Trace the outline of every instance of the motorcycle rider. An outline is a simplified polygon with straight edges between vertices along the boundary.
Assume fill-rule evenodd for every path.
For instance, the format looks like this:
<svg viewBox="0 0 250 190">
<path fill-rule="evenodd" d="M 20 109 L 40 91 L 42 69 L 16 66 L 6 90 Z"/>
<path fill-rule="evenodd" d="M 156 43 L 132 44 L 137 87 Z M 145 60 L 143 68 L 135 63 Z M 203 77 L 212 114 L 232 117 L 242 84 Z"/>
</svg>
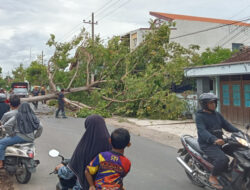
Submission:
<svg viewBox="0 0 250 190">
<path fill-rule="evenodd" d="M 0 93 L 0 120 L 1 120 L 4 114 L 10 110 L 10 106 L 6 103 L 5 104 L 6 99 L 6 95 L 2 93 Z"/>
<path fill-rule="evenodd" d="M 222 128 L 223 129 L 229 132 L 241 132 L 233 126 L 227 121 L 226 121 L 220 113 L 216 111 L 217 103 L 218 98 L 212 93 L 202 93 L 199 98 L 199 102 L 201 106 L 201 110 L 196 113 L 196 123 L 198 135 L 198 141 L 201 149 L 213 162 L 214 167 L 208 181 L 212 184 L 211 185 L 218 189 L 224 189 L 219 183 L 217 178 L 221 173 L 227 169 L 229 161 L 229 159 L 223 151 L 221 146 L 225 143 L 222 136 L 223 134 Z"/>
<path fill-rule="evenodd" d="M 5 148 L 8 146 L 18 143 L 32 142 L 36 138 L 40 137 L 43 129 L 38 118 L 35 115 L 29 104 L 25 102 L 20 105 L 20 98 L 15 95 L 10 97 L 10 103 L 12 110 L 4 114 L 4 115 L 1 121 L 2 125 L 1 127 L 5 129 L 8 136 L 4 137 L 5 138 L 0 139 L 0 168 L 4 167 L 3 166 L 3 162 L 5 153 Z"/>
</svg>

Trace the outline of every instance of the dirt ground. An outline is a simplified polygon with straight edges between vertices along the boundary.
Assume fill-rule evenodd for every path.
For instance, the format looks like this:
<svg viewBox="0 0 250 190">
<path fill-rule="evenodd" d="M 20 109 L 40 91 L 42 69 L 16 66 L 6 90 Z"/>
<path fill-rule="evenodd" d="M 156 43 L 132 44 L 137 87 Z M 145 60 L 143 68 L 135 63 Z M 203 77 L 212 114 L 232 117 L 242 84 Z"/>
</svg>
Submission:
<svg viewBox="0 0 250 190">
<path fill-rule="evenodd" d="M 13 179 L 13 177 L 8 175 L 2 168 L 0 171 L 0 190 L 14 190 Z"/>
<path fill-rule="evenodd" d="M 116 117 L 112 118 L 105 119 L 105 120 L 107 124 L 119 128 L 117 127 L 122 127 L 128 129 L 132 134 L 145 137 L 157 142 L 176 148 L 180 148 L 181 147 L 180 136 L 178 133 L 180 134 L 177 129 L 176 126 L 172 125 L 168 127 L 168 130 L 164 130 L 166 129 L 165 125 L 157 124 L 159 125 L 139 125 L 129 120 Z M 196 131 L 190 130 L 189 131 L 191 132 L 195 134 Z M 183 127 L 181 124 L 181 129 L 179 130 L 183 131 L 182 127 Z M 180 126 L 180 125 L 176 124 L 179 126 Z"/>
</svg>

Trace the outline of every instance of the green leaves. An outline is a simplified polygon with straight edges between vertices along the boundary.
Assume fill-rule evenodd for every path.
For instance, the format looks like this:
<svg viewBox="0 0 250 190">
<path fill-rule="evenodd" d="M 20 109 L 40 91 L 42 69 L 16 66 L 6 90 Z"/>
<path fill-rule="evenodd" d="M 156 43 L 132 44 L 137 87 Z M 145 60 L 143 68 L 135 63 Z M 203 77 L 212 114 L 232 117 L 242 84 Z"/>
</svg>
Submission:
<svg viewBox="0 0 250 190">
<path fill-rule="evenodd" d="M 159 27 L 152 21 L 150 21 L 151 27 L 146 33 L 144 37 L 144 41 L 134 50 L 130 52 L 129 39 L 115 36 L 105 43 L 97 35 L 94 42 L 93 42 L 88 33 L 84 29 L 70 41 L 62 43 L 55 40 L 55 35 L 51 34 L 50 38 L 47 43 L 48 46 L 55 48 L 54 53 L 50 60 L 51 64 L 51 73 L 54 73 L 54 83 L 58 86 L 66 88 L 77 70 L 76 64 L 80 64 L 76 77 L 72 84 L 72 87 L 84 86 L 91 81 L 105 80 L 107 82 L 96 85 L 94 90 L 66 95 L 69 99 L 79 101 L 94 108 L 93 110 L 83 109 L 77 113 L 79 117 L 85 117 L 91 114 L 96 113 L 105 116 L 109 116 L 115 114 L 136 117 L 146 117 L 154 119 L 176 119 L 181 118 L 186 108 L 185 102 L 179 99 L 171 90 L 173 86 L 183 85 L 191 82 L 184 78 L 184 68 L 197 65 L 212 64 L 220 62 L 226 59 L 233 54 L 230 50 L 220 48 L 216 48 L 212 50 L 208 49 L 201 55 L 198 54 L 199 46 L 195 45 L 185 48 L 175 42 L 169 41 L 170 29 L 175 23 L 169 25 L 163 24 Z M 25 71 L 22 66 L 14 71 L 14 75 L 17 80 L 26 75 L 29 80 L 35 83 L 47 84 L 46 71 L 46 67 L 41 65 L 38 59 Z M 71 71 L 64 70 L 71 63 Z"/>
<path fill-rule="evenodd" d="M 37 61 L 33 61 L 30 66 L 26 69 L 26 77 L 29 82 L 33 85 L 39 85 L 41 86 L 48 85 L 47 68 L 45 65 L 43 65 Z"/>
<path fill-rule="evenodd" d="M 228 59 L 236 52 L 233 52 L 229 49 L 225 49 L 221 47 L 217 47 L 213 49 L 207 48 L 206 51 L 202 53 L 199 59 L 196 63 L 198 65 L 207 65 L 216 64 L 226 60 L 227 59 Z"/>
</svg>

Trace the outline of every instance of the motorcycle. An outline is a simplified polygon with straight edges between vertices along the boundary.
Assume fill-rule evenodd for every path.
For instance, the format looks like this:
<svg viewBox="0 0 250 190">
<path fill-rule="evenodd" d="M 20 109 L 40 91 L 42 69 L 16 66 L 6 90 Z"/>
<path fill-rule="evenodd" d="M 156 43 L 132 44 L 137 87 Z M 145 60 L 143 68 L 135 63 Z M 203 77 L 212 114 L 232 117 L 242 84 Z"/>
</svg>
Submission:
<svg viewBox="0 0 250 190">
<path fill-rule="evenodd" d="M 221 176 L 218 176 L 219 183 L 223 186 L 223 190 L 250 190 L 250 138 L 247 133 L 250 127 L 250 123 L 246 128 L 247 130 L 245 133 L 241 132 L 236 133 L 232 133 L 231 136 L 224 139 L 225 143 L 221 148 L 225 150 L 230 147 L 233 147 L 232 160 L 229 164 L 227 171 L 223 172 Z M 183 167 L 187 176 L 191 181 L 191 182 L 197 186 L 205 188 L 216 189 L 209 182 L 209 177 L 214 166 L 212 164 L 212 160 L 206 156 L 204 152 L 200 148 L 197 139 L 189 135 L 185 135 L 181 137 L 183 148 L 179 149 L 178 152 L 180 154 L 177 158 L 178 163 Z"/>
<path fill-rule="evenodd" d="M 15 175 L 17 182 L 21 184 L 25 184 L 29 182 L 31 178 L 31 174 L 35 172 L 37 165 L 41 162 L 38 160 L 34 160 L 35 154 L 35 144 L 33 143 L 24 143 L 20 144 L 15 144 L 6 148 L 5 153 L 4 168 L 10 176 L 11 175 Z M 2 138 L 6 135 L 2 128 L 0 128 L 0 138 Z"/>
<path fill-rule="evenodd" d="M 73 188 L 76 183 L 76 178 L 77 180 L 76 176 L 73 177 L 69 179 L 66 179 L 62 178 L 58 175 L 59 181 L 56 186 L 56 190 L 69 190 Z M 70 161 L 70 159 L 66 159 L 61 155 L 60 154 L 57 150 L 53 149 L 49 151 L 49 156 L 53 157 L 53 158 L 57 157 L 61 157 L 61 164 L 64 164 L 62 165 L 67 166 Z M 56 170 L 55 170 L 51 172 L 50 175 L 53 174 L 58 174 L 58 171 Z"/>
</svg>

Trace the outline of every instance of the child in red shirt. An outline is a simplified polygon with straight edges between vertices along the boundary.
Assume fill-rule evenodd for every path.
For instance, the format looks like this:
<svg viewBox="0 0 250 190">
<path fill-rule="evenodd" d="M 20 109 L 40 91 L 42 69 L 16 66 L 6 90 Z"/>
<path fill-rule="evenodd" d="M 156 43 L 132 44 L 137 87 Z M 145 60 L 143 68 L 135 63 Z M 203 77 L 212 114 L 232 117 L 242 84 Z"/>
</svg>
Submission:
<svg viewBox="0 0 250 190">
<path fill-rule="evenodd" d="M 127 129 L 119 128 L 112 132 L 111 137 L 112 150 L 110 151 L 102 152 L 97 155 L 86 168 L 85 173 L 87 179 L 90 186 L 89 190 L 123 190 L 123 179 L 127 174 L 130 171 L 131 163 L 124 155 L 123 156 L 125 147 L 129 147 L 131 145 L 130 140 L 130 135 Z M 93 180 L 93 176 L 95 176 L 95 181 Z"/>
</svg>

